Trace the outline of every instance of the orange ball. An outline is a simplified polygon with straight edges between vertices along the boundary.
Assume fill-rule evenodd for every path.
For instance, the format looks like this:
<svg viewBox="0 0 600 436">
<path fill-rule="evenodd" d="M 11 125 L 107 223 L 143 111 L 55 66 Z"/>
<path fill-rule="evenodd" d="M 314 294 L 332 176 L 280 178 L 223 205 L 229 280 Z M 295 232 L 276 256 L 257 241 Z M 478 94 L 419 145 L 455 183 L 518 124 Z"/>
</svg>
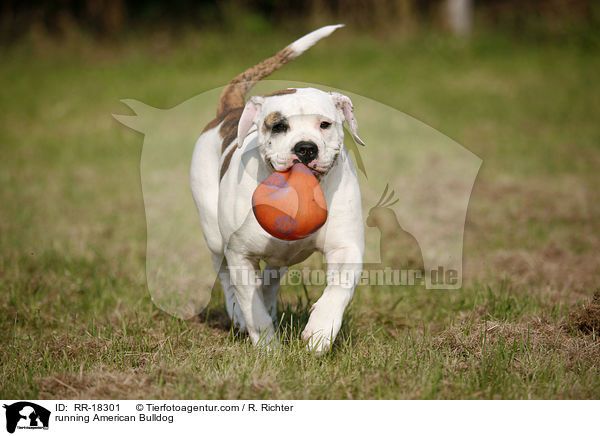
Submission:
<svg viewBox="0 0 600 436">
<path fill-rule="evenodd" d="M 323 192 L 318 181 L 309 168 L 301 163 L 296 163 L 290 170 L 283 172 L 275 172 L 265 179 L 256 189 L 252 198 L 253 212 L 261 227 L 270 234 L 280 239 L 287 240 L 295 240 L 302 239 L 318 230 L 325 222 L 327 218 L 327 207 Z"/>
</svg>

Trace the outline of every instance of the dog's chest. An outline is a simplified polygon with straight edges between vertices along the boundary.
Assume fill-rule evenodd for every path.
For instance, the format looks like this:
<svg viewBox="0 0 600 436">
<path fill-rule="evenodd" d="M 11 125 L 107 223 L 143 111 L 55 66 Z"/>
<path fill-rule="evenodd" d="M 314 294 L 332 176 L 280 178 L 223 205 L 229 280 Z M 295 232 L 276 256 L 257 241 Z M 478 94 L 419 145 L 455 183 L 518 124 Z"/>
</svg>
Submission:
<svg viewBox="0 0 600 436">
<path fill-rule="evenodd" d="M 317 250 L 317 238 L 318 232 L 304 239 L 296 241 L 286 241 L 278 239 L 266 233 L 260 226 L 252 214 L 249 215 L 243 224 L 233 233 L 226 244 L 228 248 L 239 253 L 243 253 L 250 258 L 258 258 L 263 260 L 273 266 L 288 266 L 301 262 L 310 256 L 313 252 Z"/>
<path fill-rule="evenodd" d="M 273 266 L 290 266 L 301 262 L 308 258 L 316 249 L 314 243 L 305 240 L 292 242 L 282 241 L 272 238 L 267 245 L 267 249 L 261 256 L 266 263 Z"/>
</svg>

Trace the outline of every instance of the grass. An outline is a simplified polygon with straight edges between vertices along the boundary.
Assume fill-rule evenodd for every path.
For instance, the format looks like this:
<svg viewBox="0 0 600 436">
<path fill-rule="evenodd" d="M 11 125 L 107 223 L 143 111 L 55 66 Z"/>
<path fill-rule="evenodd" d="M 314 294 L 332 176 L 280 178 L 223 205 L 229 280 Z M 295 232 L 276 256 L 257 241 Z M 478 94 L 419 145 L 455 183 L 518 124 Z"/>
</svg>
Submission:
<svg viewBox="0 0 600 436">
<path fill-rule="evenodd" d="M 272 77 L 318 83 L 355 92 L 394 107 L 426 122 L 476 153 L 484 162 L 472 195 L 465 233 L 465 279 L 463 289 L 452 292 L 428 291 L 418 288 L 358 288 L 333 351 L 319 358 L 303 349 L 298 336 L 320 289 L 288 286 L 280 293 L 281 335 L 285 345 L 268 356 L 229 326 L 220 293 L 215 294 L 208 310 L 188 322 L 171 317 L 154 307 L 145 286 L 145 221 L 139 172 L 142 137 L 118 125 L 109 114 L 123 112 L 120 98 L 135 98 L 157 107 L 172 107 L 198 93 L 222 85 L 232 76 L 281 47 L 273 35 L 247 37 L 192 34 L 175 39 L 154 35 L 105 44 L 73 38 L 58 43 L 34 38 L 0 53 L 0 167 L 0 342 L 0 398 L 445 398 L 600 398 L 600 351 L 596 328 L 580 329 L 582 315 L 593 313 L 588 302 L 600 285 L 600 203 L 598 165 L 600 161 L 600 87 L 595 79 L 600 66 L 599 50 L 555 43 L 535 45 L 488 35 L 468 44 L 427 35 L 420 39 L 379 41 L 349 33 L 319 46 Z"/>
</svg>

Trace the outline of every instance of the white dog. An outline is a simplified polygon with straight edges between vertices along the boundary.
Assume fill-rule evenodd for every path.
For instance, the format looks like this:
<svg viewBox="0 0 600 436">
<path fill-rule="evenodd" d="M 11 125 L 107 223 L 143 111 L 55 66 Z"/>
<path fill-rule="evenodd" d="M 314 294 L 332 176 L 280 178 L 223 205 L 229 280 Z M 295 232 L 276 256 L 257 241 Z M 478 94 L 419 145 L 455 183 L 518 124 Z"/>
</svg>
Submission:
<svg viewBox="0 0 600 436">
<path fill-rule="evenodd" d="M 225 88 L 219 100 L 216 119 L 207 125 L 195 146 L 191 167 L 191 186 L 206 241 L 225 294 L 227 311 L 235 326 L 247 330 L 252 342 L 275 346 L 277 342 L 273 321 L 276 317 L 276 303 L 280 277 L 286 272 L 288 266 L 301 262 L 318 250 L 324 254 L 327 265 L 327 285 L 322 296 L 312 307 L 310 317 L 302 336 L 313 350 L 320 352 L 328 349 L 339 331 L 344 311 L 351 299 L 362 270 L 364 235 L 360 193 L 356 170 L 347 150 L 343 147 L 344 137 L 342 122 L 346 122 L 355 140 L 364 146 L 357 134 L 357 124 L 350 99 L 342 94 L 309 88 L 283 90 L 267 96 L 253 96 L 245 103 L 245 97 L 253 85 L 302 53 L 342 25 L 331 25 L 314 31 L 236 77 Z M 328 217 L 325 225 L 303 240 L 285 241 L 271 236 L 260 226 L 252 212 L 252 195 L 257 186 L 274 171 L 286 171 L 298 160 L 308 166 L 319 180 L 327 202 Z M 267 265 L 261 273 L 259 264 L 261 258 Z"/>
</svg>

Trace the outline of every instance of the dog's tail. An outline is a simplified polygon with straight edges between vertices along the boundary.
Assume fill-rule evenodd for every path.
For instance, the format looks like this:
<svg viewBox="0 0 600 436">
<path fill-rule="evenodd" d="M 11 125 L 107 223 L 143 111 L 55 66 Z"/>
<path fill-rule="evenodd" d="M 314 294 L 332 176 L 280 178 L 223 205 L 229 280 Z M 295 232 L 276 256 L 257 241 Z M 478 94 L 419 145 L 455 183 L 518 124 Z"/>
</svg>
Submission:
<svg viewBox="0 0 600 436">
<path fill-rule="evenodd" d="M 217 118 L 223 117 L 233 109 L 244 107 L 246 95 L 257 82 L 268 76 L 280 68 L 288 62 L 296 58 L 320 40 L 328 36 L 338 28 L 343 27 L 343 23 L 336 25 L 331 25 L 320 28 L 302 37 L 278 52 L 274 55 L 264 60 L 235 77 L 224 89 L 220 97 L 217 110 Z"/>
</svg>

